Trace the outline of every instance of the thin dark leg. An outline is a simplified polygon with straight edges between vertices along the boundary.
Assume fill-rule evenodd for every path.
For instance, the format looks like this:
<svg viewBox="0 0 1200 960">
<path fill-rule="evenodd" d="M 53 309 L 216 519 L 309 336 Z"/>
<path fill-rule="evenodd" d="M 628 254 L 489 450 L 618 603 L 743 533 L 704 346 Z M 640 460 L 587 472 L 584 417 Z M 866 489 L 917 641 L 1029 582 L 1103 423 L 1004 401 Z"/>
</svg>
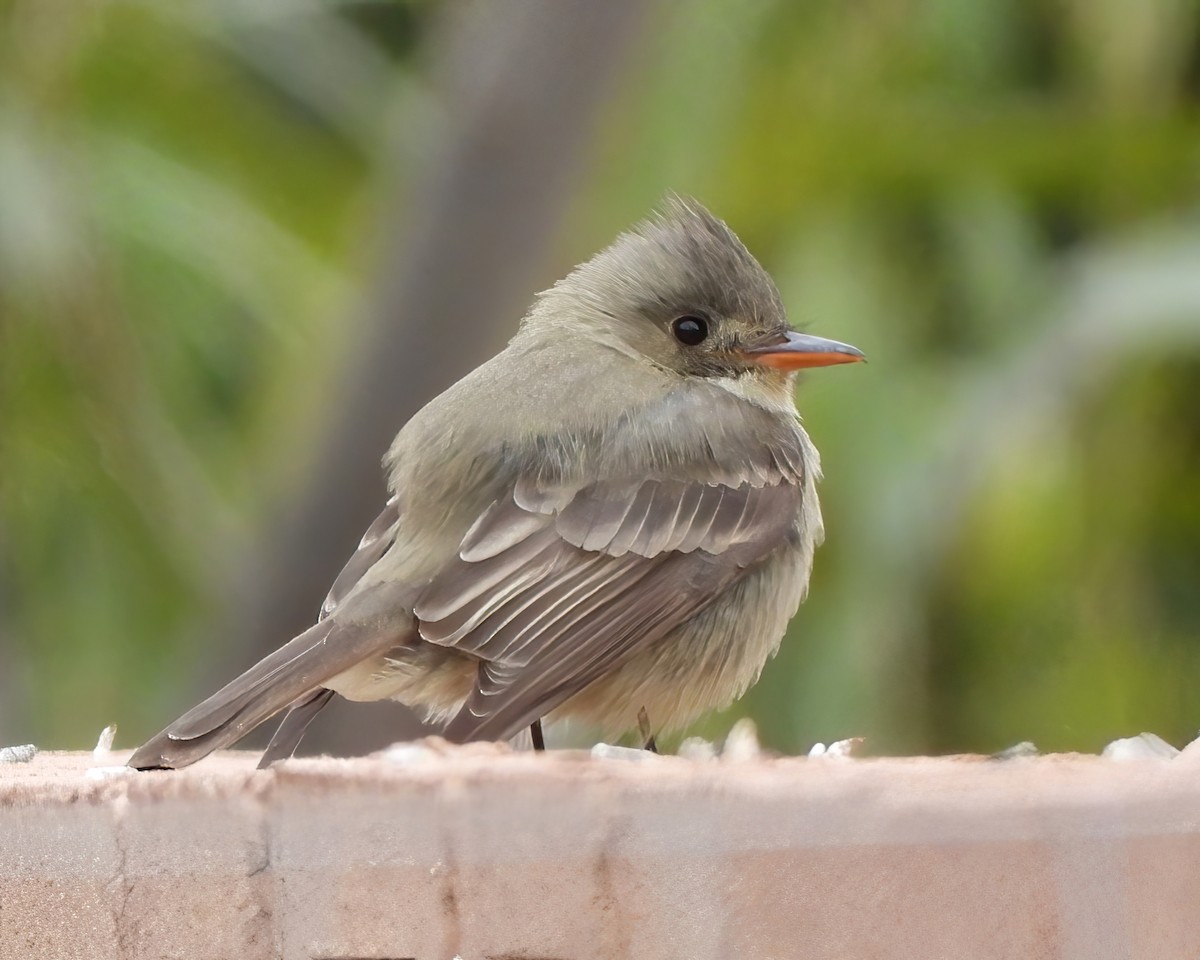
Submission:
<svg viewBox="0 0 1200 960">
<path fill-rule="evenodd" d="M 530 732 L 534 751 L 545 751 L 545 746 L 542 726 L 540 718 L 530 725 Z"/>
<path fill-rule="evenodd" d="M 299 744 L 307 727 L 333 696 L 334 691 L 327 689 L 319 689 L 311 694 L 293 704 L 269 743 L 258 765 L 258 769 L 265 769 L 277 761 L 290 758 Z"/>
<path fill-rule="evenodd" d="M 643 749 L 656 754 L 658 753 L 656 742 L 650 723 L 646 709 L 644 707 L 639 710 L 638 717 L 639 730 L 643 739 Z"/>
</svg>

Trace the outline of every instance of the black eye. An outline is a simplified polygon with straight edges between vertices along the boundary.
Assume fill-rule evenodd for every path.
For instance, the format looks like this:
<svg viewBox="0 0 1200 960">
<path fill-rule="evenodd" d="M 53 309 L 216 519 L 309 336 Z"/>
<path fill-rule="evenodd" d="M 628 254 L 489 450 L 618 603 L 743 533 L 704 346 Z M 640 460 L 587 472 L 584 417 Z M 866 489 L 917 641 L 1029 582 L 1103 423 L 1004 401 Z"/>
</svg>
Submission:
<svg viewBox="0 0 1200 960">
<path fill-rule="evenodd" d="M 689 315 L 675 319 L 672 324 L 672 330 L 677 340 L 686 346 L 695 346 L 703 342 L 708 336 L 708 324 L 703 318 Z"/>
</svg>

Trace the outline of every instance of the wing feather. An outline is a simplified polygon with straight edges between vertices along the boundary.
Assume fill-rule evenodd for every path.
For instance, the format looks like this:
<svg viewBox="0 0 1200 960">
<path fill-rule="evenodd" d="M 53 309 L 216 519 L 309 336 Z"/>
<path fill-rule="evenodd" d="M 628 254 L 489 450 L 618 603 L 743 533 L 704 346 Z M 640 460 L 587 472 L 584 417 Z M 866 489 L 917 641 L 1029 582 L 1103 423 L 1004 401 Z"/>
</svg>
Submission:
<svg viewBox="0 0 1200 960">
<path fill-rule="evenodd" d="M 320 620 L 328 617 L 373 564 L 377 562 L 394 543 L 400 516 L 399 496 L 394 496 L 388 500 L 384 509 L 364 534 L 357 549 L 335 579 L 321 607 Z"/>
<path fill-rule="evenodd" d="M 446 731 L 451 739 L 505 738 L 560 704 L 639 646 L 653 641 L 699 611 L 724 588 L 783 544 L 793 533 L 803 493 L 801 486 L 783 481 L 761 487 L 747 481 L 734 485 L 654 478 L 641 481 L 605 481 L 582 487 L 567 501 L 560 492 L 542 497 L 532 484 L 491 506 L 471 529 L 458 556 L 428 587 L 415 606 L 422 638 L 476 657 L 481 661 L 476 689 Z M 528 508 L 557 504 L 548 514 Z"/>
<path fill-rule="evenodd" d="M 670 525 L 670 534 L 662 547 L 662 551 L 678 551 L 691 529 L 697 514 L 703 502 L 706 486 L 702 484 L 690 484 L 684 486 L 683 492 L 679 498 L 675 514 Z"/>
<path fill-rule="evenodd" d="M 625 571 L 635 566 L 631 561 L 619 563 L 612 557 L 594 556 L 577 563 L 569 563 L 565 574 L 555 583 L 553 588 L 544 592 L 516 616 L 498 625 L 486 638 L 490 659 L 522 665 L 530 662 L 543 654 L 546 648 L 555 642 L 564 621 L 574 622 L 586 615 L 598 605 L 615 600 Z"/>
<path fill-rule="evenodd" d="M 587 488 L 579 493 L 558 515 L 557 529 L 568 541 L 589 551 L 605 550 L 622 528 L 634 504 L 632 494 L 636 492 L 637 484 L 622 485 L 621 493 L 626 495 L 605 496 L 605 489 Z"/>
<path fill-rule="evenodd" d="M 499 737 L 502 730 L 517 730 L 552 710 L 625 656 L 638 643 L 653 642 L 703 606 L 703 601 L 693 594 L 664 591 L 661 577 L 648 577 L 632 563 L 610 582 L 613 589 L 600 617 L 591 617 L 599 605 L 593 601 L 590 607 L 557 623 L 560 629 L 547 635 L 546 653 L 525 666 L 488 662 L 481 666 L 478 690 L 446 730 L 447 738 L 461 740 Z M 563 642 L 569 634 L 572 642 Z"/>
<path fill-rule="evenodd" d="M 676 548 L 679 552 L 688 553 L 700 548 L 708 536 L 725 495 L 726 486 L 706 486 L 701 493 L 700 502 L 679 544 Z"/>
<path fill-rule="evenodd" d="M 531 567 L 537 570 L 550 561 L 541 555 L 557 539 L 546 524 L 538 534 L 528 537 L 502 553 L 483 561 L 474 563 L 460 559 L 441 574 L 422 592 L 415 611 L 416 616 L 424 622 L 433 623 L 446 619 L 455 611 L 472 602 L 488 603 L 493 601 L 495 590 L 504 588 L 511 578 L 529 573 Z"/>
<path fill-rule="evenodd" d="M 511 504 L 496 500 L 475 522 L 464 537 L 458 555 L 467 562 L 475 562 L 495 557 L 525 540 L 545 527 L 544 519 L 540 514 L 510 509 Z"/>
<path fill-rule="evenodd" d="M 630 505 L 623 521 L 609 543 L 603 548 L 604 552 L 612 556 L 620 556 L 629 552 L 645 525 L 653 505 L 657 484 L 653 482 L 647 482 L 640 485 Z"/>
</svg>

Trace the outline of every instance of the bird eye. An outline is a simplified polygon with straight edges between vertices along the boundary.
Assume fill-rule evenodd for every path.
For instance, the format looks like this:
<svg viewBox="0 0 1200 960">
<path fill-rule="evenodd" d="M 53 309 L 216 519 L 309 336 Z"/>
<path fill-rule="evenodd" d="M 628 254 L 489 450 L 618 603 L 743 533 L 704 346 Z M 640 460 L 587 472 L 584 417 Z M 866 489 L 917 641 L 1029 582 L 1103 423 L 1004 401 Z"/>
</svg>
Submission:
<svg viewBox="0 0 1200 960">
<path fill-rule="evenodd" d="M 708 324 L 703 318 L 689 315 L 675 319 L 672 324 L 672 330 L 677 340 L 686 346 L 696 346 L 705 340 L 708 335 Z"/>
</svg>

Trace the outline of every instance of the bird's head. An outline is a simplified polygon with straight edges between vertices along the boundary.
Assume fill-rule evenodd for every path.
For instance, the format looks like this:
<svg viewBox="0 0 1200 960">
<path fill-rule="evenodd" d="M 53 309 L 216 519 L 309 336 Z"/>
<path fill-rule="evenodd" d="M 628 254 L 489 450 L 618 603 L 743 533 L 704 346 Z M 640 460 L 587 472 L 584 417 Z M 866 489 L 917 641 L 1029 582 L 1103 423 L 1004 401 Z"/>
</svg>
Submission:
<svg viewBox="0 0 1200 960">
<path fill-rule="evenodd" d="M 657 217 L 641 223 L 540 296 L 524 325 L 530 329 L 569 327 L 572 336 L 590 338 L 685 376 L 728 378 L 755 377 L 789 386 L 792 375 L 802 368 L 860 361 L 864 355 L 852 346 L 793 331 L 774 282 L 730 229 L 695 201 L 671 197 Z"/>
</svg>

